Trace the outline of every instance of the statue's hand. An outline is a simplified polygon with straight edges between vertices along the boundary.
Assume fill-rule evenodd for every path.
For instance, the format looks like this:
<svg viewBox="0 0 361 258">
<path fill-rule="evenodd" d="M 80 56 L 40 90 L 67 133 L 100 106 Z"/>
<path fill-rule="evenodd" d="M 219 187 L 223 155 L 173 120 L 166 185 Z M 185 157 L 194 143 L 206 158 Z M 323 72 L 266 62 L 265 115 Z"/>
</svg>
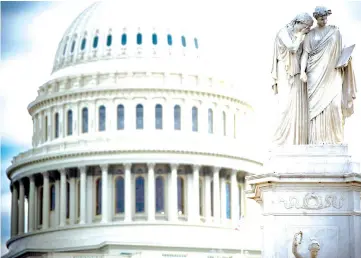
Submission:
<svg viewBox="0 0 361 258">
<path fill-rule="evenodd" d="M 307 74 L 305 72 L 301 72 L 300 78 L 305 84 L 307 81 Z"/>
</svg>

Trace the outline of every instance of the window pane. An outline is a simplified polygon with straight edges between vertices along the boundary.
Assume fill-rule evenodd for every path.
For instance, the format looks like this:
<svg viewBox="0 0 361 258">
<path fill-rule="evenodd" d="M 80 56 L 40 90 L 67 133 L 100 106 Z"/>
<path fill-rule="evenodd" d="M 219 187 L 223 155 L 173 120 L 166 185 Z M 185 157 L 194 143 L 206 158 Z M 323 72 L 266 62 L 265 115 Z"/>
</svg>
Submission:
<svg viewBox="0 0 361 258">
<path fill-rule="evenodd" d="M 155 108 L 155 125 L 156 129 L 162 129 L 162 106 L 159 104 L 157 104 Z"/>
<path fill-rule="evenodd" d="M 105 131 L 106 127 L 106 108 L 104 106 L 100 106 L 99 109 L 99 131 Z"/>
<path fill-rule="evenodd" d="M 186 47 L 186 40 L 184 36 L 181 37 L 182 45 L 184 47 Z"/>
<path fill-rule="evenodd" d="M 67 135 L 72 135 L 73 124 L 72 111 L 70 110 L 68 110 L 67 115 Z"/>
<path fill-rule="evenodd" d="M 107 38 L 107 46 L 110 47 L 112 43 L 112 35 L 108 35 Z"/>
<path fill-rule="evenodd" d="M 172 37 L 169 33 L 167 36 L 167 41 L 169 46 L 172 46 Z"/>
<path fill-rule="evenodd" d="M 136 107 L 136 129 L 143 129 L 143 106 L 140 104 L 139 103 Z"/>
<path fill-rule="evenodd" d="M 198 130 L 198 111 L 196 107 L 193 107 L 192 110 L 192 130 L 193 132 L 197 132 Z"/>
<path fill-rule="evenodd" d="M 124 34 L 122 34 L 121 41 L 121 43 L 123 46 L 126 45 L 127 41 L 127 36 L 124 32 Z"/>
<path fill-rule="evenodd" d="M 69 218 L 70 213 L 69 209 L 70 211 L 70 186 L 69 182 L 67 182 L 66 193 L 66 218 Z"/>
<path fill-rule="evenodd" d="M 229 220 L 231 217 L 231 196 L 230 187 L 230 183 L 226 183 L 226 216 Z"/>
<path fill-rule="evenodd" d="M 82 113 L 82 131 L 83 133 L 87 133 L 88 131 L 88 110 L 87 108 L 83 108 Z"/>
<path fill-rule="evenodd" d="M 97 48 L 98 44 L 99 37 L 97 36 L 95 36 L 93 42 L 93 47 L 94 49 Z"/>
<path fill-rule="evenodd" d="M 117 110 L 117 129 L 120 130 L 124 129 L 124 106 L 122 105 L 118 105 Z"/>
<path fill-rule="evenodd" d="M 204 216 L 204 197 L 203 186 L 203 182 L 200 178 L 199 183 L 199 214 L 202 216 Z"/>
<path fill-rule="evenodd" d="M 159 176 L 156 179 L 156 212 L 159 213 L 163 213 L 164 211 L 164 181 L 163 177 Z"/>
<path fill-rule="evenodd" d="M 122 177 L 118 177 L 116 180 L 116 213 L 124 213 L 124 201 L 125 203 L 124 194 L 124 180 Z"/>
<path fill-rule="evenodd" d="M 96 215 L 100 215 L 101 213 L 101 209 L 102 205 L 101 201 L 102 201 L 101 195 L 102 191 L 101 189 L 102 187 L 102 183 L 101 179 L 98 179 L 96 182 Z"/>
<path fill-rule="evenodd" d="M 55 187 L 56 186 L 52 185 L 50 191 L 50 209 L 51 211 L 55 210 Z"/>
<path fill-rule="evenodd" d="M 213 113 L 212 109 L 208 109 L 208 133 L 213 133 Z"/>
<path fill-rule="evenodd" d="M 82 41 L 81 46 L 81 50 L 84 50 L 86 46 L 86 38 L 83 38 Z"/>
<path fill-rule="evenodd" d="M 136 213 L 144 212 L 145 211 L 144 194 L 144 178 L 142 177 L 138 177 L 136 180 L 135 185 L 136 189 Z"/>
<path fill-rule="evenodd" d="M 157 45 L 158 41 L 157 38 L 157 34 L 153 33 L 152 36 L 152 41 L 153 45 Z"/>
<path fill-rule="evenodd" d="M 194 38 L 195 47 L 198 49 L 199 48 L 198 43 L 198 42 L 197 38 Z"/>
<path fill-rule="evenodd" d="M 43 218 L 42 214 L 43 214 L 42 210 L 43 212 L 43 188 L 40 188 L 39 199 L 39 224 L 42 224 Z"/>
<path fill-rule="evenodd" d="M 181 128 L 181 109 L 179 105 L 176 105 L 174 108 L 174 129 L 176 130 L 180 130 Z"/>
<path fill-rule="evenodd" d="M 213 191 L 214 193 L 213 187 L 214 189 L 213 185 L 214 185 L 212 180 L 211 184 L 211 188 L 210 186 L 211 190 L 211 216 L 214 216 L 214 198 Z"/>
<path fill-rule="evenodd" d="M 55 138 L 58 138 L 59 136 L 59 115 L 57 112 L 55 115 Z"/>
<path fill-rule="evenodd" d="M 140 45 L 142 44 L 142 35 L 143 34 L 139 33 L 137 35 L 137 44 Z"/>
<path fill-rule="evenodd" d="M 71 53 L 73 53 L 75 48 L 76 41 L 74 40 L 72 43 L 71 49 Z"/>
<path fill-rule="evenodd" d="M 184 214 L 184 192 L 184 182 L 183 178 L 179 177 L 177 179 L 178 198 L 178 214 Z"/>
</svg>

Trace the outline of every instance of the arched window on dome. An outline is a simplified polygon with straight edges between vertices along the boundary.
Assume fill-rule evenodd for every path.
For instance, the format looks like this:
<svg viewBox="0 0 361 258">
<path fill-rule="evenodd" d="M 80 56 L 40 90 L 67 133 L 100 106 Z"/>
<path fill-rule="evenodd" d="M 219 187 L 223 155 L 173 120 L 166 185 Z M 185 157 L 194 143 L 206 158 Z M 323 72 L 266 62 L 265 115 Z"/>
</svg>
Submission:
<svg viewBox="0 0 361 258">
<path fill-rule="evenodd" d="M 210 187 L 211 195 L 211 216 L 214 216 L 214 186 L 213 181 L 212 179 Z"/>
<path fill-rule="evenodd" d="M 162 105 L 158 104 L 155 107 L 155 128 L 158 129 L 162 129 L 162 123 L 163 125 L 162 116 Z"/>
<path fill-rule="evenodd" d="M 198 49 L 199 47 L 198 43 L 198 39 L 196 38 L 194 38 L 194 40 L 195 48 Z"/>
<path fill-rule="evenodd" d="M 70 186 L 69 182 L 67 182 L 66 187 L 66 218 L 68 219 L 70 215 Z"/>
<path fill-rule="evenodd" d="M 55 113 L 55 115 L 54 120 L 55 118 L 54 134 L 55 138 L 58 138 L 59 136 L 59 113 Z"/>
<path fill-rule="evenodd" d="M 106 127 L 106 109 L 104 105 L 103 105 L 99 107 L 99 121 L 98 128 L 99 126 L 99 131 L 105 131 Z"/>
<path fill-rule="evenodd" d="M 121 43 L 123 46 L 127 44 L 127 34 L 125 33 L 123 33 L 121 37 Z"/>
<path fill-rule="evenodd" d="M 72 42 L 71 49 L 71 53 L 73 53 L 75 48 L 76 42 L 75 38 Z"/>
<path fill-rule="evenodd" d="M 213 132 L 213 112 L 211 108 L 209 108 L 208 111 L 208 133 L 212 134 Z"/>
<path fill-rule="evenodd" d="M 175 105 L 174 108 L 174 129 L 177 130 L 181 130 L 181 109 L 179 105 Z"/>
<path fill-rule="evenodd" d="M 223 129 L 223 135 L 226 136 L 226 128 L 227 130 L 226 125 L 226 121 L 227 123 L 226 118 L 226 114 L 223 110 L 222 115 Z"/>
<path fill-rule="evenodd" d="M 135 183 L 135 201 L 136 199 L 135 208 L 135 212 L 137 213 L 141 213 L 145 212 L 144 192 L 144 178 L 141 176 L 140 176 L 136 178 Z"/>
<path fill-rule="evenodd" d="M 139 103 L 136 107 L 136 129 L 143 129 L 144 124 L 143 123 L 143 106 L 140 104 Z"/>
<path fill-rule="evenodd" d="M 193 132 L 197 132 L 198 130 L 198 111 L 197 107 L 193 107 L 192 110 L 192 130 Z"/>
<path fill-rule="evenodd" d="M 164 213 L 164 204 L 165 200 L 164 189 L 164 179 L 162 176 L 158 176 L 156 179 L 155 185 L 156 197 L 156 213 Z"/>
<path fill-rule="evenodd" d="M 50 190 L 50 211 L 56 210 L 55 209 L 55 185 L 53 185 L 55 184 L 51 185 Z"/>
<path fill-rule="evenodd" d="M 39 205 L 38 208 L 39 220 L 39 224 L 41 225 L 43 221 L 43 187 L 40 187 L 39 190 L 38 201 Z"/>
<path fill-rule="evenodd" d="M 182 46 L 185 47 L 186 47 L 186 41 L 185 36 L 182 36 L 181 38 Z"/>
<path fill-rule="evenodd" d="M 158 41 L 157 35 L 158 34 L 154 33 L 152 35 L 152 41 L 153 45 L 157 45 Z"/>
<path fill-rule="evenodd" d="M 141 33 L 137 33 L 136 40 L 137 44 L 140 45 L 142 44 L 142 34 Z"/>
<path fill-rule="evenodd" d="M 119 130 L 123 130 L 124 128 L 124 106 L 120 104 L 120 105 L 117 106 L 117 129 Z"/>
<path fill-rule="evenodd" d="M 63 56 L 65 56 L 67 48 L 67 43 L 65 43 L 63 50 Z"/>
<path fill-rule="evenodd" d="M 93 40 L 93 49 L 96 49 L 98 45 L 99 40 L 99 36 L 97 35 L 96 35 Z"/>
<path fill-rule="evenodd" d="M 48 139 L 48 118 L 46 115 L 45 118 L 44 133 L 45 141 L 49 140 Z"/>
<path fill-rule="evenodd" d="M 124 179 L 122 176 L 118 176 L 115 181 L 115 214 L 124 213 L 125 201 Z"/>
<path fill-rule="evenodd" d="M 82 109 L 82 133 L 88 133 L 88 107 L 87 109 L 86 107 Z"/>
<path fill-rule="evenodd" d="M 229 219 L 231 218 L 231 186 L 229 182 L 227 182 L 226 185 L 226 194 L 225 192 L 226 196 L 226 218 Z"/>
<path fill-rule="evenodd" d="M 112 44 L 112 36 L 110 33 L 107 37 L 107 42 L 106 43 L 107 47 L 110 47 Z"/>
<path fill-rule="evenodd" d="M 172 46 L 172 35 L 168 34 L 167 37 L 167 42 L 169 46 Z"/>
<path fill-rule="evenodd" d="M 100 178 L 99 177 L 96 181 L 96 187 L 95 185 L 96 193 L 96 202 L 95 211 L 95 215 L 99 215 L 101 214 L 102 202 L 101 203 L 102 195 L 102 179 Z"/>
<path fill-rule="evenodd" d="M 68 110 L 67 115 L 67 135 L 72 135 L 73 129 L 73 121 L 72 110 Z"/>
<path fill-rule="evenodd" d="M 199 212 L 200 216 L 204 216 L 204 188 L 203 181 L 200 177 L 199 182 Z"/>
<path fill-rule="evenodd" d="M 81 51 L 83 51 L 85 49 L 86 45 L 86 38 L 83 38 L 81 44 Z"/>
<path fill-rule="evenodd" d="M 183 178 L 180 176 L 178 176 L 177 179 L 178 201 L 178 214 L 180 215 L 184 215 L 185 213 L 185 195 L 184 182 L 184 178 Z"/>
</svg>

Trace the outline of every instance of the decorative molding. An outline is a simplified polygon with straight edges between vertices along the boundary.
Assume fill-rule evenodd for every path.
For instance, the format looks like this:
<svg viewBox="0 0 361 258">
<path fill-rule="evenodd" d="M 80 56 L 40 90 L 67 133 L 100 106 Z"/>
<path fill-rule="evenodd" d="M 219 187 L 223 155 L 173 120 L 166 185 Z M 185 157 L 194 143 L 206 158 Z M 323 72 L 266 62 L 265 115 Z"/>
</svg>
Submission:
<svg viewBox="0 0 361 258">
<path fill-rule="evenodd" d="M 279 198 L 279 203 L 283 202 L 286 209 L 291 209 L 295 208 L 297 209 L 318 210 L 325 209 L 331 207 L 338 209 L 340 209 L 343 207 L 344 197 L 338 197 L 335 195 L 326 195 L 325 198 L 324 198 L 318 194 L 314 193 L 308 193 L 303 197 L 303 201 L 301 205 L 299 199 L 299 198 L 294 196 L 290 196 L 288 201 L 282 198 L 283 197 Z"/>
</svg>

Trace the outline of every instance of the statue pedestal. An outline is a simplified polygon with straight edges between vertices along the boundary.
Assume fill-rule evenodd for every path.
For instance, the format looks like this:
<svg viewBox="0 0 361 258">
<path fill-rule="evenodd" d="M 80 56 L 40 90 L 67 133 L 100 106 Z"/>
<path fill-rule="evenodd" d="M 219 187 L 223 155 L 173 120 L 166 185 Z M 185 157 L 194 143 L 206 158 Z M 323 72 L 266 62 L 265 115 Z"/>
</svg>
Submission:
<svg viewBox="0 0 361 258">
<path fill-rule="evenodd" d="M 359 165 L 351 162 L 351 157 L 348 153 L 347 145 L 301 145 L 297 146 L 284 146 L 274 149 L 271 153 L 270 159 L 264 165 L 264 170 L 262 174 L 246 177 L 248 188 L 246 192 L 247 197 L 259 202 L 262 208 L 263 230 L 262 257 L 267 258 L 315 257 L 322 258 L 361 258 L 361 252 L 361 177 Z M 302 232 L 302 239 L 300 244 L 292 251 L 294 237 L 297 232 Z M 309 248 L 313 240 L 313 248 L 319 246 L 319 251 L 313 254 L 317 256 L 311 256 Z M 293 254 L 297 248 L 298 257 Z"/>
</svg>

